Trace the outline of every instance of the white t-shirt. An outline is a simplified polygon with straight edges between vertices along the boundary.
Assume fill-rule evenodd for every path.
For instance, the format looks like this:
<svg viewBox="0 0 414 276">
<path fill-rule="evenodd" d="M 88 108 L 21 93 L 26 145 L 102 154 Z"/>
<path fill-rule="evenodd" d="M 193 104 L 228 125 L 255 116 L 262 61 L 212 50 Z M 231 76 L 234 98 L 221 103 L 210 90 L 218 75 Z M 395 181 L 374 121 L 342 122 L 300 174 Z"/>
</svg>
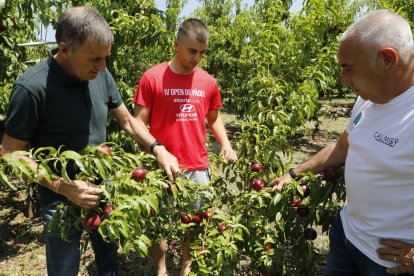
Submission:
<svg viewBox="0 0 414 276">
<path fill-rule="evenodd" d="M 395 267 L 396 263 L 380 260 L 377 255 L 376 249 L 383 246 L 377 241 L 381 238 L 389 238 L 414 243 L 414 86 L 409 90 L 395 98 L 387 104 L 380 105 L 359 98 L 354 107 L 350 121 L 346 129 L 348 134 L 349 148 L 345 165 L 345 175 L 347 198 L 347 204 L 341 212 L 341 217 L 346 237 L 362 252 L 375 262 L 387 267 Z"/>
</svg>

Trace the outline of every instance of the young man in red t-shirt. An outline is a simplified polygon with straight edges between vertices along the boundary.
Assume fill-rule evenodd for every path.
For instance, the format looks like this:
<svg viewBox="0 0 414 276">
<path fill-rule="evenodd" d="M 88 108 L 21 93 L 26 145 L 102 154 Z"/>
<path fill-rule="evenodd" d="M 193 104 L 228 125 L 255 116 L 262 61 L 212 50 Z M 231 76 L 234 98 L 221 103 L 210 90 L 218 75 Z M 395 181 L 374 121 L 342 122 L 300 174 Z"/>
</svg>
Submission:
<svg viewBox="0 0 414 276">
<path fill-rule="evenodd" d="M 172 61 L 162 63 L 151 68 L 144 74 L 140 81 L 134 98 L 135 108 L 135 116 L 143 126 L 150 125 L 149 132 L 145 134 L 147 144 L 156 157 L 161 167 L 165 169 L 170 180 L 177 176 L 181 168 L 187 177 L 196 179 L 199 183 L 207 183 L 209 179 L 209 173 L 208 154 L 205 146 L 206 140 L 206 134 L 205 121 L 207 121 L 214 136 L 220 144 L 225 159 L 232 164 L 237 161 L 237 155 L 231 146 L 218 110 L 222 106 L 220 94 L 216 80 L 206 72 L 197 66 L 207 49 L 209 32 L 206 26 L 202 21 L 195 19 L 188 19 L 181 24 L 174 44 L 176 53 Z M 157 270 L 158 275 L 166 275 L 165 253 L 167 246 L 164 240 L 159 247 L 153 247 L 151 251 Z M 187 275 L 190 271 L 190 250 L 189 243 L 183 243 L 181 275 Z"/>
</svg>

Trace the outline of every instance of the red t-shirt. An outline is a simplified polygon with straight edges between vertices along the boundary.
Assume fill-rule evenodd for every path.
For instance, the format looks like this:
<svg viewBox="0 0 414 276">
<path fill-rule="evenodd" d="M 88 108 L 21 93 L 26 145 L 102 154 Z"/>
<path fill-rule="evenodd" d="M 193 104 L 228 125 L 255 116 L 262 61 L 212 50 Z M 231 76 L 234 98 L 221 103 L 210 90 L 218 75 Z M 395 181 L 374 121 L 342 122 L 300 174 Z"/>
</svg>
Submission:
<svg viewBox="0 0 414 276">
<path fill-rule="evenodd" d="M 144 74 L 139 83 L 134 98 L 134 103 L 145 107 L 151 109 L 150 122 L 150 133 L 165 146 L 168 151 L 177 157 L 179 163 L 184 170 L 198 170 L 208 168 L 208 154 L 205 146 L 206 140 L 206 131 L 205 122 L 208 111 L 219 109 L 222 105 L 219 89 L 215 79 L 202 69 L 197 67 L 192 74 L 188 75 L 182 74 L 177 74 L 171 71 L 167 61 L 151 68 Z"/>
</svg>

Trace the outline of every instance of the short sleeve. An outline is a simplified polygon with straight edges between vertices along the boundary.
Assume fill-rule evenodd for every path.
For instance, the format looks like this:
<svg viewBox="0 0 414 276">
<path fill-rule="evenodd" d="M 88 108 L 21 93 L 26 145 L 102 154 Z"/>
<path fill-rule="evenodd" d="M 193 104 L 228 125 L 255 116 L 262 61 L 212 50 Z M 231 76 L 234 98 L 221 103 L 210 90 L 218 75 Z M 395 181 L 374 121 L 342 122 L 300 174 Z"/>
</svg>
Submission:
<svg viewBox="0 0 414 276">
<path fill-rule="evenodd" d="M 146 74 L 144 74 L 138 84 L 134 97 L 134 103 L 145 107 L 151 109 L 153 105 L 154 97 L 154 89 Z"/>
<path fill-rule="evenodd" d="M 110 73 L 107 70 L 107 76 L 108 90 L 109 96 L 108 107 L 109 109 L 113 109 L 119 107 L 123 102 L 119 91 L 116 85 L 115 81 Z"/>
<path fill-rule="evenodd" d="M 365 100 L 360 97 L 358 97 L 354 106 L 352 110 L 350 119 L 347 126 L 346 127 L 346 132 L 349 134 L 352 130 L 361 120 L 363 116 L 364 110 L 369 106 L 371 102 Z"/>
<path fill-rule="evenodd" d="M 27 89 L 20 85 L 15 85 L 11 94 L 8 108 L 6 117 L 5 128 L 5 132 L 10 136 L 17 139 L 24 141 L 30 141 L 34 134 L 37 128 L 39 119 L 39 114 L 41 107 L 41 100 L 37 98 L 31 93 Z"/>
<path fill-rule="evenodd" d="M 212 94 L 210 99 L 209 110 L 209 111 L 216 110 L 222 107 L 222 103 L 221 99 L 220 92 L 217 82 L 217 81 L 214 80 L 214 82 Z"/>
</svg>

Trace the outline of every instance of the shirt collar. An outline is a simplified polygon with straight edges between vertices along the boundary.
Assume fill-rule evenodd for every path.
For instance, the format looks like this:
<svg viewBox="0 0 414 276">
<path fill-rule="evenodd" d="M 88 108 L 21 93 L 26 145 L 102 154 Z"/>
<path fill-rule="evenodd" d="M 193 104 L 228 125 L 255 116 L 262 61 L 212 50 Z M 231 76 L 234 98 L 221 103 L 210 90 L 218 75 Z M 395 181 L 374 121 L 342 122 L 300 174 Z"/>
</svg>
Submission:
<svg viewBox="0 0 414 276">
<path fill-rule="evenodd" d="M 78 85 L 84 85 L 88 84 L 88 81 L 85 81 L 79 82 L 79 80 L 70 76 L 66 74 L 62 68 L 57 62 L 54 57 L 54 55 L 58 52 L 58 48 L 54 48 L 49 51 L 47 61 L 50 69 L 53 73 L 57 75 L 60 80 L 62 81 L 65 86 Z"/>
</svg>

